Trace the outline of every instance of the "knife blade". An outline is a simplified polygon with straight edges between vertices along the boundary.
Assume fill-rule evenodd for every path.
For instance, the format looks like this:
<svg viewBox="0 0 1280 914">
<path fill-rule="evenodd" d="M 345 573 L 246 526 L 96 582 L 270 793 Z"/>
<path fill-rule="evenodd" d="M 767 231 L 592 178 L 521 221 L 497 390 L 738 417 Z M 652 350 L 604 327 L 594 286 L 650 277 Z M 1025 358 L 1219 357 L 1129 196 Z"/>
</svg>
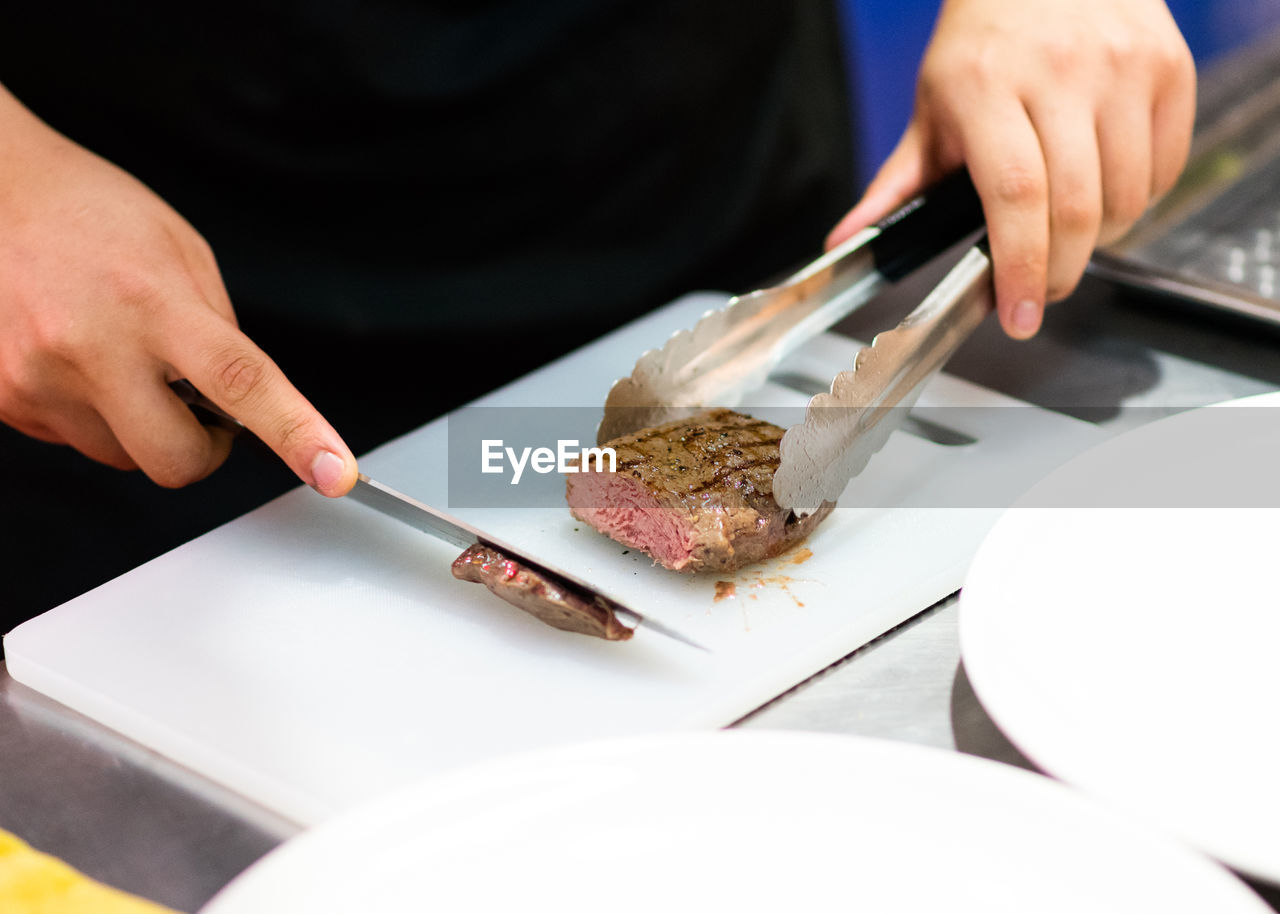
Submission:
<svg viewBox="0 0 1280 914">
<path fill-rule="evenodd" d="M 710 654 L 709 649 L 674 629 L 645 616 L 573 575 L 528 557 L 521 550 L 486 534 L 456 518 L 359 473 L 356 484 L 345 497 L 463 549 L 480 543 L 502 553 L 505 557 L 534 571 L 556 586 L 610 611 L 617 617 L 634 628 L 640 626 Z M 243 424 L 207 398 L 185 378 L 170 382 L 170 388 L 195 412 L 202 422 L 238 432 L 245 431 Z"/>
<path fill-rule="evenodd" d="M 360 473 L 355 486 L 346 497 L 354 501 L 463 549 L 479 544 L 495 549 L 505 557 L 539 574 L 557 587 L 576 593 L 588 601 L 607 609 L 624 622 L 636 627 L 641 626 L 694 648 L 710 653 L 709 649 L 677 631 L 627 606 L 581 579 L 553 566 L 530 557 L 515 547 L 483 532 L 462 521 Z"/>
</svg>

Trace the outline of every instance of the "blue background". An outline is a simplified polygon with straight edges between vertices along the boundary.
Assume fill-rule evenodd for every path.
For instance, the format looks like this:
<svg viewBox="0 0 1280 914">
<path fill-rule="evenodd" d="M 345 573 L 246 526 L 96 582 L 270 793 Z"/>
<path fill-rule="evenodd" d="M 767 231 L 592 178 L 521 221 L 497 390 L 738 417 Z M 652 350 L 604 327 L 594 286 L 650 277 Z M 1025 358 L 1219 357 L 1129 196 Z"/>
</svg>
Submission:
<svg viewBox="0 0 1280 914">
<path fill-rule="evenodd" d="M 940 0 L 840 0 L 852 83 L 857 96 L 860 151 L 859 173 L 864 183 L 869 180 L 884 157 L 892 150 L 911 115 L 916 70 L 931 32 Z M 1168 4 L 1199 64 L 1206 64 L 1221 54 L 1263 36 L 1280 27 L 1280 0 L 1168 0 Z"/>
</svg>

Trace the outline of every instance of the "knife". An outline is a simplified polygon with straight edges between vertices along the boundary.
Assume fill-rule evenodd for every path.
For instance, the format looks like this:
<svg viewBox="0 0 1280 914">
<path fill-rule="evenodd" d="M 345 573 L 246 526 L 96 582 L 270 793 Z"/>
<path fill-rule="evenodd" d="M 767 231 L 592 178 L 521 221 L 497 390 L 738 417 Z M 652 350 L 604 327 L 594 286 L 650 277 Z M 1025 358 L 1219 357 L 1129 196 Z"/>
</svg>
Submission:
<svg viewBox="0 0 1280 914">
<path fill-rule="evenodd" d="M 709 649 L 673 629 L 634 610 L 566 572 L 530 558 L 514 547 L 486 534 L 462 521 L 359 473 L 356 484 L 346 497 L 417 529 L 435 536 L 464 550 L 479 543 L 501 552 L 507 558 L 535 572 L 557 587 L 610 611 L 619 619 L 633 627 L 641 626 L 687 645 L 709 653 Z M 245 431 L 243 424 L 201 393 L 185 378 L 170 383 L 170 387 L 197 415 L 203 423 L 238 432 Z"/>
<path fill-rule="evenodd" d="M 355 486 L 346 497 L 419 530 L 428 533 L 463 549 L 479 544 L 493 548 L 505 557 L 535 572 L 557 587 L 575 594 L 610 611 L 618 618 L 634 627 L 641 626 L 695 648 L 710 653 L 708 649 L 679 632 L 630 608 L 584 581 L 564 571 L 529 557 L 516 548 L 432 507 L 360 473 Z"/>
</svg>

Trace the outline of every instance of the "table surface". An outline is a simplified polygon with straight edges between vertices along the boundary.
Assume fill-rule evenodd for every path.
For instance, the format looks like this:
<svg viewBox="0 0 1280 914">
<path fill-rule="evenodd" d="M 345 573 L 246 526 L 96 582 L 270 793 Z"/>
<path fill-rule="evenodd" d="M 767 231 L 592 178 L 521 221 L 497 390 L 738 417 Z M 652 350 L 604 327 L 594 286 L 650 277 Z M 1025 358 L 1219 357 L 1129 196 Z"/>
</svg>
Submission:
<svg viewBox="0 0 1280 914">
<path fill-rule="evenodd" d="M 0 826 L 98 879 L 184 911 L 194 911 L 236 874 L 299 829 L 294 825 L 13 681 L 0 665 Z M 1070 301 L 1053 307 L 1042 335 L 1027 343 L 1006 342 L 993 321 L 982 327 L 948 365 L 949 372 L 1027 401 L 1097 421 L 1105 428 L 1121 431 L 1186 408 L 1280 389 L 1280 332 L 1148 299 L 1088 277 Z M 956 599 L 953 595 L 737 722 L 736 727 L 821 731 L 886 738 L 952 749 L 1032 768 L 987 717 L 969 686 L 959 654 Z M 947 263 L 940 262 L 912 277 L 843 324 L 839 329 L 863 340 L 893 323 L 939 278 Z M 1280 911 L 1280 888 L 1258 887 L 1270 903 Z"/>
</svg>

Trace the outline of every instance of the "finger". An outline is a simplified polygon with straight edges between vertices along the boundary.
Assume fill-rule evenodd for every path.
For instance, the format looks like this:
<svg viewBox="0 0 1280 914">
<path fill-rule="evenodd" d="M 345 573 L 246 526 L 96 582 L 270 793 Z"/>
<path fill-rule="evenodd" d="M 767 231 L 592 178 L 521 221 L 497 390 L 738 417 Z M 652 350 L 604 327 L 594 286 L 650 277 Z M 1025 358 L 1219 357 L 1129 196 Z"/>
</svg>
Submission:
<svg viewBox="0 0 1280 914">
<path fill-rule="evenodd" d="M 1066 107 L 1048 104 L 1043 100 L 1029 111 L 1042 150 L 1048 178 L 1049 202 L 1049 254 L 1045 291 L 1046 301 L 1056 301 L 1065 298 L 1075 289 L 1096 246 L 1102 219 L 1102 178 L 1094 111 L 1082 105 Z"/>
<path fill-rule="evenodd" d="M 920 192 L 928 181 L 928 169 L 922 131 L 913 120 L 894 150 L 882 165 L 859 201 L 830 232 L 826 241 L 826 248 L 830 250 L 847 240 L 858 232 L 881 219 Z"/>
<path fill-rule="evenodd" d="M 1025 109 L 1016 98 L 1011 97 L 962 114 L 959 119 L 965 162 L 982 201 L 992 255 L 999 320 L 1008 335 L 1017 339 L 1028 339 L 1039 330 L 1044 308 L 1049 254 L 1049 202 L 1047 169 L 1040 141 Z"/>
<path fill-rule="evenodd" d="M 52 444 L 66 444 L 65 439 L 45 422 L 34 418 L 37 413 L 29 408 L 17 409 L 11 407 L 7 409 L 0 409 L 0 422 L 29 437 Z M 45 414 L 45 410 L 39 414 Z"/>
<path fill-rule="evenodd" d="M 49 435 L 38 435 L 43 440 L 68 445 L 94 461 L 125 471 L 136 470 L 138 466 L 118 440 L 106 421 L 90 406 L 83 404 L 66 405 L 44 425 Z"/>
<path fill-rule="evenodd" d="M 1099 232 L 1099 243 L 1106 244 L 1122 236 L 1142 215 L 1150 201 L 1153 182 L 1153 164 L 1150 108 L 1131 93 L 1113 93 L 1103 104 L 1097 120 L 1098 151 L 1102 178 L 1102 220 Z"/>
<path fill-rule="evenodd" d="M 204 299 L 212 305 L 215 310 L 234 325 L 238 323 L 234 310 L 212 250 L 202 237 L 195 236 L 190 243 L 196 249 L 185 252 L 184 257 L 187 262 L 190 274 Z"/>
<path fill-rule="evenodd" d="M 95 461 L 123 470 L 132 470 L 137 468 L 100 415 L 88 404 L 79 400 L 61 399 L 54 401 L 28 402 L 23 409 L 0 411 L 0 421 L 31 438 L 51 444 L 69 446 Z"/>
<path fill-rule="evenodd" d="M 187 275 L 194 284 L 199 294 L 207 304 L 233 324 L 237 321 L 212 249 L 201 235 L 192 227 L 175 214 L 173 218 L 174 224 L 165 223 L 164 228 L 170 241 L 187 269 Z"/>
<path fill-rule="evenodd" d="M 121 446 L 144 473 L 156 483 L 167 488 L 178 488 L 205 478 L 225 461 L 230 451 L 233 436 L 228 432 L 203 426 L 191 411 L 168 387 L 162 376 L 146 377 L 146 372 L 138 371 L 120 375 L 111 387 L 103 383 L 94 403 Z"/>
<path fill-rule="evenodd" d="M 1151 198 L 1159 198 L 1173 187 L 1186 164 L 1192 141 L 1196 106 L 1195 71 L 1187 56 L 1159 86 L 1159 93 L 1152 111 L 1150 132 L 1152 156 Z"/>
<path fill-rule="evenodd" d="M 327 496 L 345 495 L 356 482 L 356 460 L 334 429 L 288 380 L 275 363 L 245 335 L 207 309 L 192 315 L 185 333 L 168 337 L 173 341 L 170 362 L 212 401 L 237 419 L 278 454 L 302 480 Z"/>
</svg>

